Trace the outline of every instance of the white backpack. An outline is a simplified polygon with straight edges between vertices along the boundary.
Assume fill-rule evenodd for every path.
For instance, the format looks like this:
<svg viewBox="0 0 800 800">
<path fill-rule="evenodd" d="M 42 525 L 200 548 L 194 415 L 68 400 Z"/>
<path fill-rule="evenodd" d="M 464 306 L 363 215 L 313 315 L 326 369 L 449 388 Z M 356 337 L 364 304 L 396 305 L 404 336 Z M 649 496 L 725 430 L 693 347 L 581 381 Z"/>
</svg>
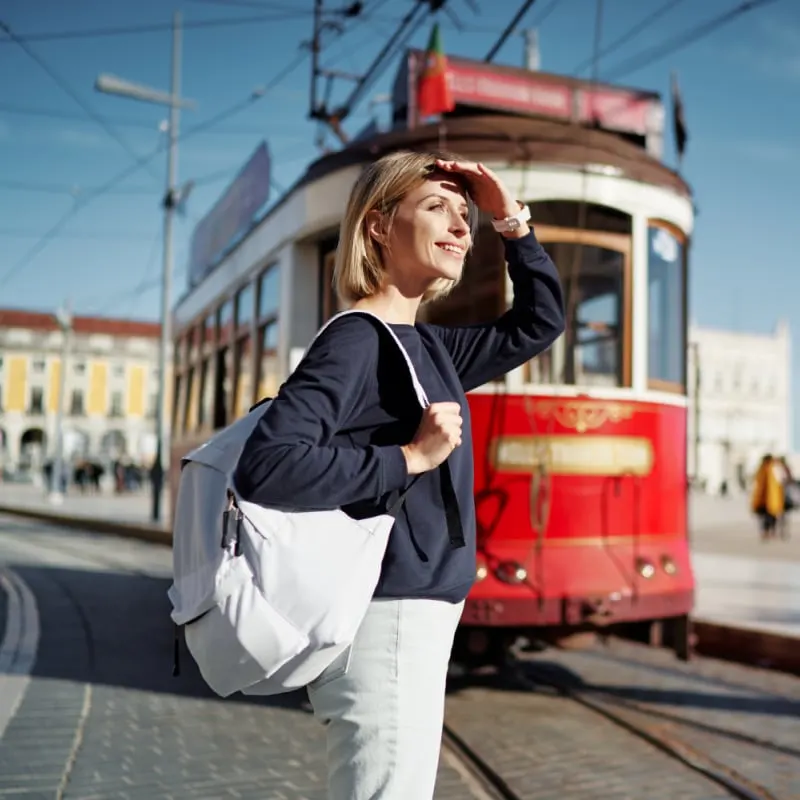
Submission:
<svg viewBox="0 0 800 800">
<path fill-rule="evenodd" d="M 350 646 L 365 615 L 377 583 L 389 535 L 406 492 L 400 493 L 386 514 L 356 521 L 341 511 L 291 511 L 268 508 L 241 500 L 231 479 L 245 443 L 268 406 L 264 402 L 183 458 L 175 512 L 173 536 L 173 583 L 168 592 L 174 625 L 184 627 L 186 645 L 211 689 L 223 697 L 238 691 L 248 694 L 269 695 L 293 690 L 309 684 L 338 656 Z M 371 314 L 367 314 L 383 324 L 402 352 L 420 405 L 425 408 L 429 403 L 408 355 L 390 327 Z M 318 333 L 340 316 L 361 311 L 345 311 L 330 320 Z M 176 626 L 176 673 L 178 645 Z"/>
</svg>

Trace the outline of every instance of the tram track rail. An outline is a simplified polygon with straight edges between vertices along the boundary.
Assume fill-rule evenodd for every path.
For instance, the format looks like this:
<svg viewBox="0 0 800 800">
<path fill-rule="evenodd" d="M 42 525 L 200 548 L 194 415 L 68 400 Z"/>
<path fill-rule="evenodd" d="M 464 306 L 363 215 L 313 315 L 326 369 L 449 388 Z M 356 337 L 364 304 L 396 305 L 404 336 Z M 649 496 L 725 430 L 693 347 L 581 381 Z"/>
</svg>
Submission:
<svg viewBox="0 0 800 800">
<path fill-rule="evenodd" d="M 456 699 L 466 691 L 467 695 L 446 713 L 444 741 L 480 780 L 486 792 L 478 797 L 531 800 L 548 794 L 548 748 L 534 747 L 526 766 L 507 757 L 507 750 L 522 750 L 513 736 L 491 742 L 481 725 L 464 714 L 471 703 L 480 703 L 488 721 L 495 714 L 505 715 L 510 726 L 525 736 L 519 719 L 540 714 L 560 718 L 566 711 L 541 703 L 548 698 L 558 698 L 576 708 L 572 716 L 587 712 L 595 718 L 578 716 L 602 738 L 605 724 L 616 727 L 615 746 L 624 750 L 628 735 L 639 741 L 629 752 L 658 752 L 663 764 L 673 763 L 676 777 L 681 774 L 709 782 L 706 796 L 738 798 L 742 800 L 789 800 L 800 796 L 800 748 L 794 744 L 796 726 L 800 717 L 800 697 L 794 693 L 787 675 L 778 691 L 774 684 L 759 685 L 745 672 L 712 679 L 706 672 L 719 669 L 711 665 L 695 676 L 686 665 L 675 669 L 654 658 L 649 664 L 637 656 L 638 646 L 621 642 L 616 653 L 598 651 L 578 660 L 572 652 L 528 657 L 524 654 L 513 655 L 502 668 L 453 679 L 451 689 Z M 639 685 L 620 672 L 616 681 L 609 679 L 608 671 L 624 668 L 641 672 Z M 617 767 L 608 762 L 606 781 L 618 780 Z M 603 777 L 596 774 L 599 793 Z M 576 784 L 577 793 L 587 789 Z M 596 664 L 604 663 L 605 673 Z"/>
<path fill-rule="evenodd" d="M 512 679 L 531 691 L 535 691 L 542 685 L 547 686 L 560 694 L 648 743 L 688 768 L 700 773 L 727 791 L 730 796 L 744 800 L 784 800 L 766 787 L 752 780 L 740 772 L 721 763 L 707 752 L 689 744 L 681 738 L 678 730 L 685 721 L 677 717 L 660 723 L 646 722 L 641 717 L 652 715 L 652 710 L 634 702 L 624 701 L 593 688 L 578 689 L 546 670 L 539 669 L 530 662 L 515 662 L 510 668 Z M 753 739 L 752 744 L 763 744 Z"/>
<path fill-rule="evenodd" d="M 491 766 L 457 733 L 455 728 L 445 721 L 442 737 L 443 756 L 454 769 L 459 772 L 463 780 L 469 787 L 475 800 L 524 800 L 521 796 L 511 788 L 499 772 Z"/>
</svg>

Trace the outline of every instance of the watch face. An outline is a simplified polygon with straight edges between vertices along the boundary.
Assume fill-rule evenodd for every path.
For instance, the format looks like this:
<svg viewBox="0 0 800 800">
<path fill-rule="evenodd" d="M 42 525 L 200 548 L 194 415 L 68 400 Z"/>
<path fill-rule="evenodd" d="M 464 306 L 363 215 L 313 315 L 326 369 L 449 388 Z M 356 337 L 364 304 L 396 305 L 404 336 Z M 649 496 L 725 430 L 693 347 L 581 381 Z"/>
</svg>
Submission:
<svg viewBox="0 0 800 800">
<path fill-rule="evenodd" d="M 510 217 L 507 221 L 508 230 L 515 230 L 519 228 L 521 224 L 519 219 L 515 217 Z"/>
</svg>

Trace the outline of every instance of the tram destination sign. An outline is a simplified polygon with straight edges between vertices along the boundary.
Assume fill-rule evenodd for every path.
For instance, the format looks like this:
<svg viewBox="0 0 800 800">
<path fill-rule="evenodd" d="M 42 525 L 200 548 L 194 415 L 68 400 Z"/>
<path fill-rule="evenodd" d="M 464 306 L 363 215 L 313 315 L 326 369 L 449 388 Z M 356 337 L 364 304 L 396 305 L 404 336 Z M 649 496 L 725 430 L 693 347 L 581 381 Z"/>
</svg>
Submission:
<svg viewBox="0 0 800 800">
<path fill-rule="evenodd" d="M 448 55 L 449 80 L 456 106 L 491 109 L 593 125 L 607 130 L 641 136 L 649 153 L 659 156 L 663 138 L 664 112 L 660 96 L 656 93 L 603 84 L 594 84 L 565 76 L 481 62 Z M 411 129 L 420 123 L 416 103 L 416 88 L 420 67 L 424 62 L 425 52 L 410 49 L 402 62 L 395 80 L 393 95 L 393 112 L 396 120 L 404 118 Z"/>
<path fill-rule="evenodd" d="M 266 142 L 262 142 L 209 212 L 198 223 L 192 233 L 188 269 L 188 289 L 194 288 L 210 272 L 233 244 L 250 229 L 257 213 L 269 199 L 270 177 L 270 157 Z"/>
</svg>

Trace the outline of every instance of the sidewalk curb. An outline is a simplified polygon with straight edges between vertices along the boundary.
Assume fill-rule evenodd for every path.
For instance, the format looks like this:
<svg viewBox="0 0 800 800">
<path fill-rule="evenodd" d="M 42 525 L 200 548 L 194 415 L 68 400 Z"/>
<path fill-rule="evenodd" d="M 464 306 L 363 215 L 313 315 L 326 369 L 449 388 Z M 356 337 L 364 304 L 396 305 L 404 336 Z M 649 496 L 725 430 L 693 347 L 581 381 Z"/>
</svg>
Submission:
<svg viewBox="0 0 800 800">
<path fill-rule="evenodd" d="M 692 651 L 698 654 L 718 659 L 787 673 L 800 676 L 800 638 L 758 629 L 738 627 L 696 618 L 691 618 L 691 626 L 697 641 Z"/>
</svg>

